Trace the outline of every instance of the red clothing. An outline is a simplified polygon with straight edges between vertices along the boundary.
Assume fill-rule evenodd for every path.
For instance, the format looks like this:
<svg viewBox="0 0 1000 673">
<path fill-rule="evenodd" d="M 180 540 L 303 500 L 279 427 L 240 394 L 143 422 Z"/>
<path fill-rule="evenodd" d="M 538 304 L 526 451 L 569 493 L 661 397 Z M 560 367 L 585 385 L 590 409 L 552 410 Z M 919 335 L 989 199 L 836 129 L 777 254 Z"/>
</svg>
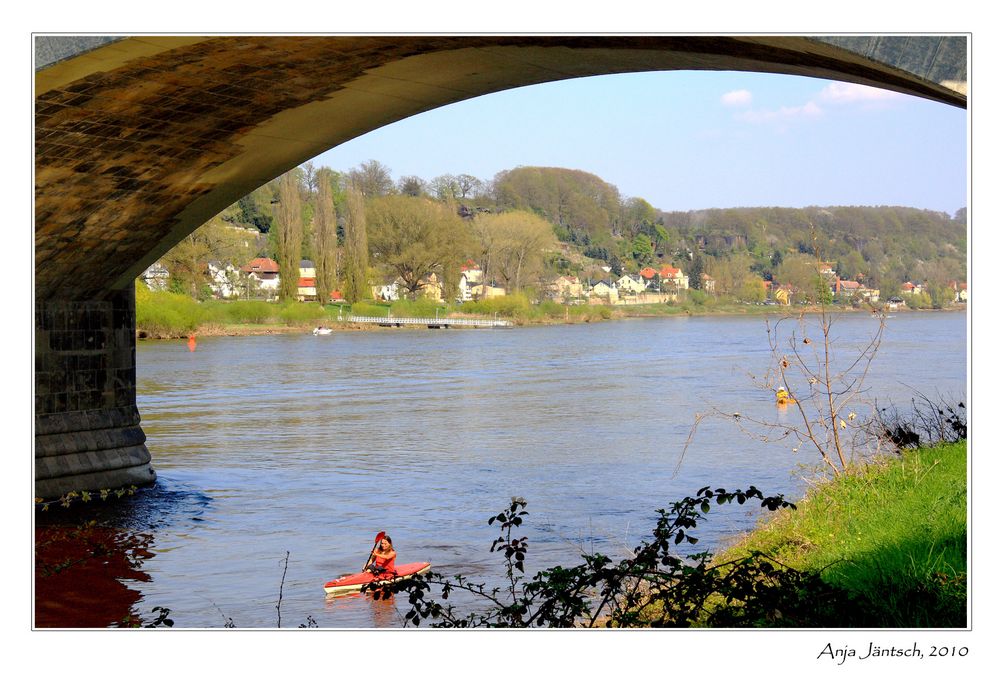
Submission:
<svg viewBox="0 0 1000 673">
<path fill-rule="evenodd" d="M 374 558 L 374 564 L 383 571 L 388 572 L 395 572 L 395 557 L 389 558 L 383 558 L 376 555 Z"/>
</svg>

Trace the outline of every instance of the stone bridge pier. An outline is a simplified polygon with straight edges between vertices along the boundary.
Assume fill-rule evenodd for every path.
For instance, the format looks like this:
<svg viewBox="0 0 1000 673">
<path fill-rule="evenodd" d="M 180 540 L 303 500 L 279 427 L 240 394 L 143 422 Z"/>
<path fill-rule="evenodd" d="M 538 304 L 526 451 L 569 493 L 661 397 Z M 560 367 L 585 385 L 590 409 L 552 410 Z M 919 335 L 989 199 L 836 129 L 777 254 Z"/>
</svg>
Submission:
<svg viewBox="0 0 1000 673">
<path fill-rule="evenodd" d="M 902 92 L 961 107 L 966 105 L 967 36 L 489 36 L 181 36 L 35 36 L 34 124 L 35 192 L 34 473 L 36 497 L 53 498 L 68 492 L 148 484 L 156 480 L 136 404 L 135 278 L 179 241 L 235 201 L 271 179 L 332 147 L 392 122 L 454 102 L 515 87 L 586 76 L 646 71 L 707 70 L 766 72 L 834 79 Z"/>
<path fill-rule="evenodd" d="M 53 498 L 69 492 L 149 484 L 155 477 L 136 405 L 135 334 L 135 309 L 134 288 L 112 292 L 107 298 L 98 300 L 48 300 L 35 303 L 35 477 L 36 497 Z"/>
</svg>

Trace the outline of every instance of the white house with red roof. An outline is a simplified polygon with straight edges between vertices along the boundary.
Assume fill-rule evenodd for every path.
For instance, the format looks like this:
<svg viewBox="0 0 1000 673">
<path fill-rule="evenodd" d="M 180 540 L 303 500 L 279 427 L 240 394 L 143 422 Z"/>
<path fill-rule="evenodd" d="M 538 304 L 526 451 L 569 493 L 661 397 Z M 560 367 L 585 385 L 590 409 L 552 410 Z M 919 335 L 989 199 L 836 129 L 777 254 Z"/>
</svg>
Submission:
<svg viewBox="0 0 1000 673">
<path fill-rule="evenodd" d="M 316 284 L 316 270 L 315 263 L 310 260 L 302 259 L 299 265 L 299 277 L 297 291 L 297 299 L 300 301 L 313 301 L 318 300 Z"/>
<path fill-rule="evenodd" d="M 258 285 L 261 289 L 277 291 L 280 283 L 279 271 L 279 267 L 276 261 L 268 258 L 255 258 L 241 268 L 242 271 L 250 276 L 257 281 Z"/>
<path fill-rule="evenodd" d="M 316 278 L 304 277 L 300 276 L 298 280 L 297 297 L 299 301 L 316 301 L 318 298 L 316 284 Z"/>
<path fill-rule="evenodd" d="M 482 295 L 482 290 L 483 276 L 481 268 L 474 261 L 470 259 L 460 268 L 459 287 L 458 298 L 462 301 L 471 301 L 476 295 Z"/>
<path fill-rule="evenodd" d="M 689 289 L 689 279 L 682 270 L 666 263 L 659 269 L 658 274 L 660 278 L 661 288 L 678 290 L 681 289 Z"/>
</svg>

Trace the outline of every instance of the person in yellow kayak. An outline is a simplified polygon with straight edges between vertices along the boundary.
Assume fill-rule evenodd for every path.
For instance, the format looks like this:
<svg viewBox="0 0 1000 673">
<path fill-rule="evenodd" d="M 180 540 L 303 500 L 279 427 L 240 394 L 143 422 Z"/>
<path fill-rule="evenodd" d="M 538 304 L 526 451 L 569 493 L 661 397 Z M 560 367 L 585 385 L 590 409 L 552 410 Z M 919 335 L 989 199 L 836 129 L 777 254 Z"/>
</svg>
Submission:
<svg viewBox="0 0 1000 673">
<path fill-rule="evenodd" d="M 395 564 L 396 552 L 394 548 L 390 537 L 386 534 L 379 542 L 376 546 L 371 555 L 369 564 L 366 566 L 366 570 L 376 575 L 395 572 Z"/>
<path fill-rule="evenodd" d="M 783 387 L 779 387 L 776 393 L 776 402 L 779 404 L 791 403 L 795 403 L 795 399 L 791 398 L 787 390 Z"/>
</svg>

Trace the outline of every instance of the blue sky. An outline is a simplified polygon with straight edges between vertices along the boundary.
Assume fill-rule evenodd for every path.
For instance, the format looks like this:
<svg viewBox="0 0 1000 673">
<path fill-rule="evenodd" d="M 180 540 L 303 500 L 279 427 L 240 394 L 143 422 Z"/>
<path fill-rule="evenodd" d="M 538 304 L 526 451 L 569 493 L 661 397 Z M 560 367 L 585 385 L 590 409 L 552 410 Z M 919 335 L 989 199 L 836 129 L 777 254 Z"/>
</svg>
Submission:
<svg viewBox="0 0 1000 673">
<path fill-rule="evenodd" d="M 840 205 L 902 205 L 953 213 L 967 203 L 966 111 L 939 103 L 865 87 L 798 76 L 727 72 L 663 72 L 591 77 L 521 88 L 485 96 L 433 110 L 379 129 L 317 156 L 313 163 L 344 171 L 372 158 L 388 165 L 394 178 L 412 174 L 428 180 L 444 173 L 468 173 L 484 179 L 519 165 L 557 166 L 588 171 L 617 186 L 624 196 L 640 196 L 662 210 L 687 210 L 714 207 Z"/>
</svg>

